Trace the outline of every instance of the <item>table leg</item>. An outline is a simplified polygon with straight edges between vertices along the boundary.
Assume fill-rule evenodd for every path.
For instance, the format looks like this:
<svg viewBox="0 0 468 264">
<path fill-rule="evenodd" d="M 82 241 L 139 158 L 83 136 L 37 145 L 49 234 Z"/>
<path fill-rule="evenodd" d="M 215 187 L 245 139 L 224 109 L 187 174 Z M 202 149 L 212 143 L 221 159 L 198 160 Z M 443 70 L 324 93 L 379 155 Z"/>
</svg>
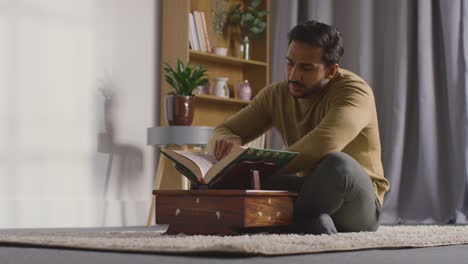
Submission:
<svg viewBox="0 0 468 264">
<path fill-rule="evenodd" d="M 159 190 L 160 188 L 161 183 L 166 160 L 166 159 L 161 153 L 160 155 L 158 165 L 157 172 L 155 175 L 154 181 L 154 185 L 153 189 L 155 190 Z M 155 215 L 155 199 L 156 199 L 154 195 L 152 195 L 152 200 L 146 226 L 149 227 L 153 224 L 153 218 Z"/>
</svg>

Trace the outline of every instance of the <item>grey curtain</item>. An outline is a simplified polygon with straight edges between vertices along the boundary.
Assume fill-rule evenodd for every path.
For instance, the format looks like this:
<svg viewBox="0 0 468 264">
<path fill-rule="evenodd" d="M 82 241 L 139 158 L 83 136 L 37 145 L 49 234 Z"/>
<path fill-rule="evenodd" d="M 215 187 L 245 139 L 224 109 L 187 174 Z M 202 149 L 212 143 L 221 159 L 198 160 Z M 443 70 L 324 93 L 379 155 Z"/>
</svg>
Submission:
<svg viewBox="0 0 468 264">
<path fill-rule="evenodd" d="M 385 196 L 383 223 L 466 223 L 468 212 L 467 180 L 468 176 L 467 111 L 468 91 L 467 86 L 468 16 L 468 0 L 333 0 L 286 1 L 273 0 L 271 9 L 272 27 L 271 45 L 272 49 L 272 81 L 285 79 L 284 67 L 287 44 L 287 32 L 297 23 L 312 19 L 334 25 L 340 30 L 344 39 L 345 51 L 341 66 L 357 73 L 369 82 L 375 93 L 378 113 L 385 175 L 391 181 L 391 191 Z M 281 147 L 281 140 L 274 132 L 269 143 L 273 147 Z"/>
</svg>

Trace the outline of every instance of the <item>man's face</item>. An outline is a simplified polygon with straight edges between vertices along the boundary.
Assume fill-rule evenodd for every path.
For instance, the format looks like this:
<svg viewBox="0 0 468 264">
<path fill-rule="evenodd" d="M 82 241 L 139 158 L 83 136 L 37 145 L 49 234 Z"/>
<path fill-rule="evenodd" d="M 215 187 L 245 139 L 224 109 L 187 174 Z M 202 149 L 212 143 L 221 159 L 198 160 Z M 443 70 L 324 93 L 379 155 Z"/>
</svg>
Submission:
<svg viewBox="0 0 468 264">
<path fill-rule="evenodd" d="M 289 46 L 286 60 L 287 58 L 286 72 L 289 83 L 288 88 L 290 94 L 295 97 L 300 98 L 304 98 L 309 96 L 323 88 L 336 71 L 337 65 L 326 66 L 322 59 L 323 57 L 323 49 L 319 47 L 315 47 L 306 43 L 296 41 L 292 41 Z"/>
</svg>

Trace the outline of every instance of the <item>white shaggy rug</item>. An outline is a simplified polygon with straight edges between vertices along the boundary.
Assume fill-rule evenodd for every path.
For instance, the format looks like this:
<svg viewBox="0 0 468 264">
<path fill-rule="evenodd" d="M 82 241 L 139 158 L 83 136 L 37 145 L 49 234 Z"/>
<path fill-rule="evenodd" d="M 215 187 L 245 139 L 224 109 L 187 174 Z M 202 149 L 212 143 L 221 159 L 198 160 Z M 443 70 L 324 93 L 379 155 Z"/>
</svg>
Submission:
<svg viewBox="0 0 468 264">
<path fill-rule="evenodd" d="M 101 231 L 57 230 L 51 231 L 18 231 L 10 230 L 0 231 L 0 246 L 28 246 L 114 251 L 175 254 L 224 253 L 250 255 L 281 255 L 311 253 L 335 251 L 343 251 L 384 248 L 401 248 L 426 247 L 461 244 L 468 244 L 468 226 L 383 226 L 376 232 L 344 233 L 333 235 L 289 235 L 261 234 L 234 236 L 187 236 L 183 235 L 171 236 L 162 235 L 162 231 L 113 231 L 109 232 Z"/>
</svg>

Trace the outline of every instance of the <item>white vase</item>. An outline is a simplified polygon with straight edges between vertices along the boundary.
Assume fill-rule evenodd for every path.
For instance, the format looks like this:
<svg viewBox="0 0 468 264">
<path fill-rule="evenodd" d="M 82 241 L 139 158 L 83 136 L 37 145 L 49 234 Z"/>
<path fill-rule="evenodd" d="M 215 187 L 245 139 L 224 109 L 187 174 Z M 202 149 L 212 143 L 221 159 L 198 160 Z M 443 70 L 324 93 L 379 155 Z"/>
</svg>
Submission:
<svg viewBox="0 0 468 264">
<path fill-rule="evenodd" d="M 214 91 L 214 95 L 219 97 L 228 98 L 229 98 L 229 89 L 227 84 L 228 78 L 226 77 L 219 77 L 215 78 L 216 81 Z"/>
</svg>

